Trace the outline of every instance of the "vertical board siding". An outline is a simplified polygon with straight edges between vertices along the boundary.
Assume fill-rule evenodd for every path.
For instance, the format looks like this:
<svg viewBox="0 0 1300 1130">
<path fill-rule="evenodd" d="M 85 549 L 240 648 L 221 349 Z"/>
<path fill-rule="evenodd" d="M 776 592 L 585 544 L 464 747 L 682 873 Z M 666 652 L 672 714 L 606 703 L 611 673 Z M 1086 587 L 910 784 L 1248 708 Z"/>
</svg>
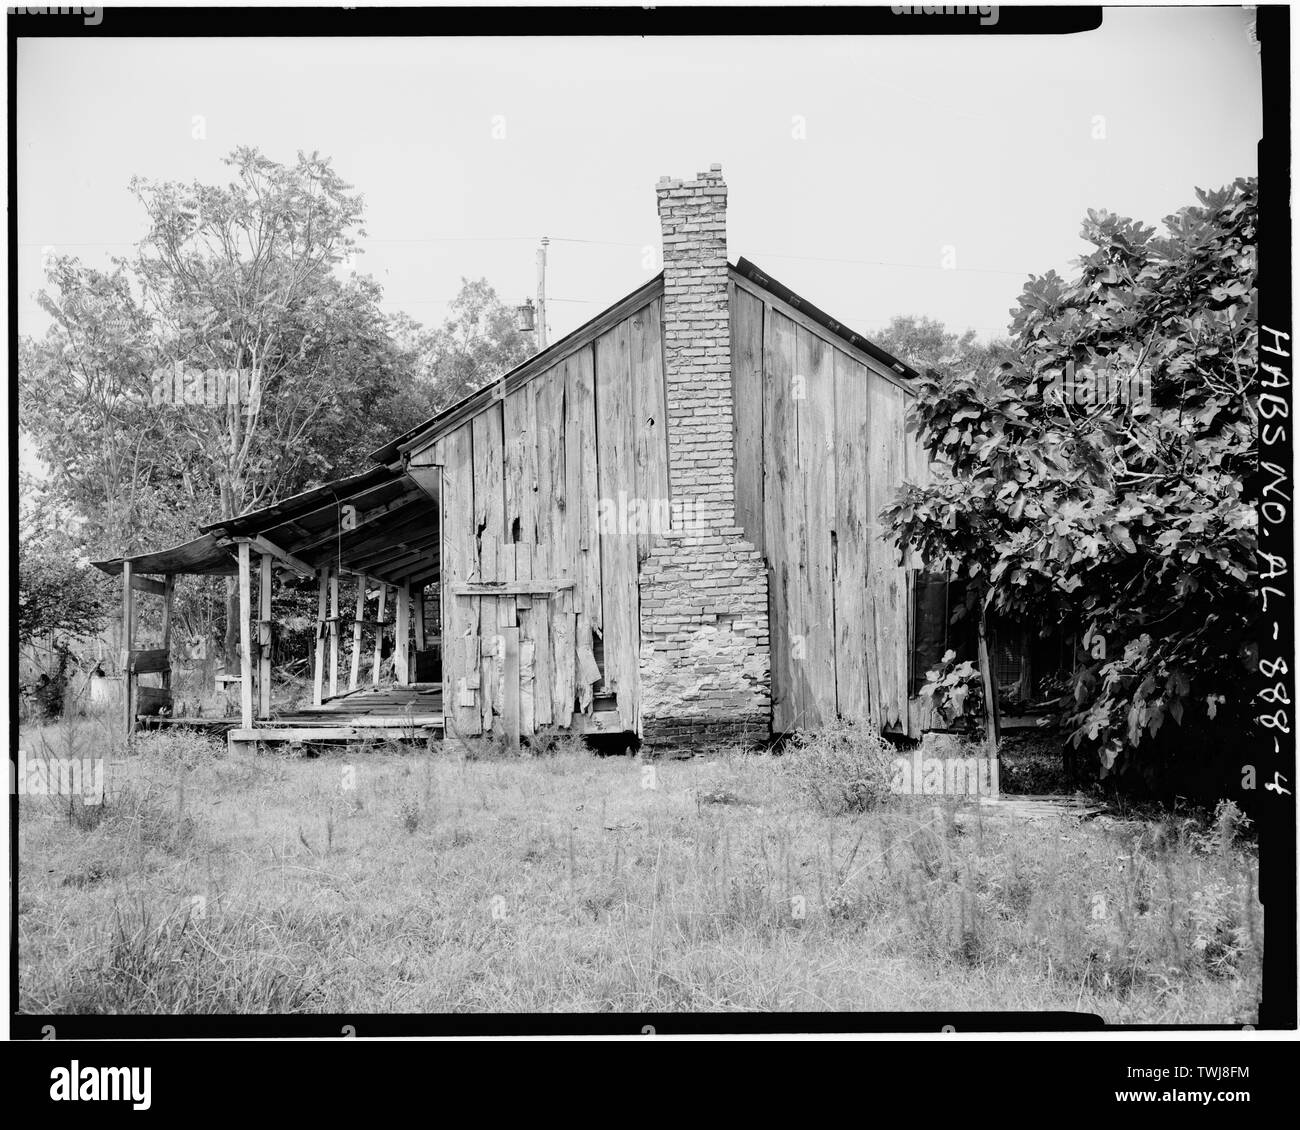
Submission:
<svg viewBox="0 0 1300 1130">
<path fill-rule="evenodd" d="M 444 648 L 444 707 L 450 735 L 509 729 L 517 709 L 523 736 L 550 725 L 572 726 L 575 711 L 591 712 L 596 693 L 615 693 L 623 726 L 639 729 L 639 567 L 658 539 L 669 498 L 661 303 L 657 298 L 585 346 L 534 377 L 435 442 L 432 453 L 412 460 L 442 466 L 442 596 Z M 572 580 L 572 587 L 550 595 L 454 596 L 450 586 L 467 580 Z M 507 686 L 506 647 L 518 631 L 518 687 Z M 602 530 L 601 499 L 609 501 Z M 604 672 L 596 662 L 597 651 L 604 652 Z"/>
<path fill-rule="evenodd" d="M 474 521 L 472 533 L 474 541 L 474 576 L 483 580 L 496 579 L 499 547 L 505 539 L 505 467 L 502 405 L 498 401 L 468 423 L 472 434 Z M 482 729 L 492 729 L 494 713 L 499 713 L 500 705 L 493 692 L 495 684 L 486 677 L 485 666 L 489 661 L 484 642 L 495 638 L 498 612 L 496 597 L 483 597 L 471 601 L 463 597 L 452 597 L 453 602 L 467 604 L 479 638 L 479 710 Z"/>
<path fill-rule="evenodd" d="M 836 472 L 835 519 L 837 550 L 835 582 L 836 630 L 836 691 L 838 712 L 847 719 L 875 719 L 875 706 L 879 697 L 879 655 L 872 643 L 876 636 L 875 603 L 868 598 L 871 534 L 865 507 L 868 459 L 868 384 L 872 378 L 864 365 L 838 350 L 835 355 Z"/>
<path fill-rule="evenodd" d="M 603 613 L 595 402 L 594 346 L 587 346 L 565 361 L 565 405 L 567 522 L 567 538 L 572 539 L 575 585 L 570 608 L 573 615 L 573 648 L 575 656 L 574 686 L 566 690 L 569 704 L 577 697 L 581 711 L 591 709 L 593 684 L 577 677 L 577 670 L 589 671 L 595 667 L 593 633 L 603 633 Z M 555 713 L 559 718 L 566 687 L 558 682 L 555 691 Z"/>
<path fill-rule="evenodd" d="M 478 610 L 471 601 L 451 595 L 451 585 L 469 580 L 478 568 L 476 529 L 472 425 L 465 424 L 437 440 L 434 461 L 443 467 L 441 561 L 443 591 L 441 605 L 444 622 L 444 715 L 447 734 L 467 736 L 481 733 L 482 723 L 474 686 L 479 681 L 478 631 Z"/>
<path fill-rule="evenodd" d="M 537 531 L 538 449 L 535 419 L 534 381 L 511 392 L 504 400 L 505 470 L 505 538 L 506 542 L 535 544 Z"/>
<path fill-rule="evenodd" d="M 566 452 L 565 419 L 566 369 L 560 364 L 535 380 L 535 421 L 539 446 L 537 543 L 529 549 L 528 577 L 542 579 L 557 579 L 573 575 L 572 547 L 566 504 Z M 525 639 L 530 642 L 534 689 L 531 710 L 532 726 L 525 724 L 526 733 L 550 725 L 557 719 L 554 704 L 555 671 L 567 658 L 554 652 L 552 623 L 557 611 L 554 599 L 533 598 L 525 626 Z M 568 726 L 572 710 L 571 703 L 568 712 L 562 712 L 561 724 Z M 522 556 L 517 558 L 517 577 L 525 576 L 518 568 L 524 565 Z M 571 649 L 566 662 L 573 664 Z"/>
<path fill-rule="evenodd" d="M 763 302 L 733 284 L 729 288 L 732 352 L 733 417 L 735 461 L 736 522 L 745 531 L 747 540 L 761 552 L 765 552 L 764 529 L 764 479 Z"/>
<path fill-rule="evenodd" d="M 903 428 L 908 393 L 777 305 L 733 286 L 731 306 L 738 516 L 749 538 L 762 546 L 769 568 L 769 587 L 773 731 L 779 733 L 827 724 L 837 716 L 890 729 L 915 730 L 908 700 L 909 582 L 878 515 L 918 464 L 914 440 Z"/>
<path fill-rule="evenodd" d="M 800 577 L 804 646 L 800 667 L 805 703 L 801 726 L 819 727 L 836 719 L 835 609 L 833 602 L 833 555 L 836 488 L 834 454 L 834 348 L 807 330 L 799 327 L 796 337 L 796 375 L 802 396 L 796 401 L 798 417 L 798 460 L 803 496 L 804 519 Z"/>
<path fill-rule="evenodd" d="M 876 611 L 876 646 L 879 656 L 881 688 L 877 722 L 887 728 L 905 727 L 907 717 L 908 622 L 906 577 L 893 546 L 886 538 L 879 512 L 892 500 L 902 480 L 905 465 L 904 392 L 892 384 L 877 380 L 870 382 L 868 393 L 868 412 L 871 424 L 868 440 L 868 472 L 866 510 L 871 547 L 868 588 Z"/>
<path fill-rule="evenodd" d="M 603 604 L 604 684 L 606 691 L 616 694 L 621 722 L 626 730 L 639 731 L 639 611 L 637 537 L 627 520 L 636 498 L 635 445 L 632 387 L 630 319 L 620 323 L 595 341 L 595 372 L 597 419 L 597 463 L 601 509 L 600 534 Z"/>
<path fill-rule="evenodd" d="M 631 334 L 630 347 L 631 361 L 632 435 L 635 452 L 635 470 L 634 497 L 644 509 L 638 516 L 637 545 L 638 565 L 646 559 L 651 548 L 658 543 L 660 530 L 666 526 L 669 489 L 666 421 L 667 413 L 662 344 L 661 302 L 658 298 L 630 319 Z"/>
<path fill-rule="evenodd" d="M 799 569 L 803 536 L 802 482 L 795 458 L 798 448 L 798 416 L 794 394 L 796 324 L 770 307 L 765 307 L 764 342 L 765 403 L 764 458 L 766 481 L 764 504 L 764 526 L 769 566 L 769 617 L 773 727 L 778 734 L 796 729 L 804 703 L 801 696 L 798 652 L 802 650 L 803 614 L 800 598 Z"/>
</svg>

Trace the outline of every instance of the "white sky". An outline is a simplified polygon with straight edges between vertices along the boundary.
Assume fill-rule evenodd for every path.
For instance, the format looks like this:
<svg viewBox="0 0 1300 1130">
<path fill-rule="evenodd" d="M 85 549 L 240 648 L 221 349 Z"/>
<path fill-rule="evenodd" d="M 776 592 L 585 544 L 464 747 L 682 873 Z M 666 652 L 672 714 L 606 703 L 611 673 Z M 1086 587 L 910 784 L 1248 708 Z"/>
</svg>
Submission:
<svg viewBox="0 0 1300 1130">
<path fill-rule="evenodd" d="M 1079 222 L 1088 207 L 1111 209 L 1152 223 L 1194 199 L 1193 186 L 1216 187 L 1253 172 L 1260 125 L 1259 61 L 1246 33 L 1252 14 L 1237 8 L 1107 9 L 1101 30 L 1076 36 L 660 39 L 365 39 L 21 40 L 17 48 L 20 332 L 43 332 L 47 321 L 34 303 L 43 246 L 102 266 L 144 235 L 143 214 L 126 188 L 131 176 L 215 182 L 229 179 L 220 159 L 242 143 L 289 162 L 298 150 L 320 150 L 365 197 L 368 240 L 358 266 L 383 284 L 386 306 L 431 325 L 441 320 L 462 276 L 487 278 L 511 305 L 534 293 L 536 240 L 549 234 L 552 337 L 566 333 L 646 279 L 641 248 L 660 245 L 653 184 L 664 173 L 683 177 L 720 160 L 729 186 L 729 257 L 746 256 L 851 327 L 870 332 L 898 313 L 923 313 L 984 336 L 1003 331 L 1026 273 L 1065 268 L 1080 251 Z M 945 244 L 955 249 L 957 270 L 939 270 Z M 506 138 L 492 138 L 493 116 L 504 115 Z M 791 137 L 795 114 L 806 122 L 806 140 Z M 1097 115 L 1104 116 L 1105 139 L 1094 139 Z M 207 138 L 191 136 L 201 114 Z"/>
</svg>

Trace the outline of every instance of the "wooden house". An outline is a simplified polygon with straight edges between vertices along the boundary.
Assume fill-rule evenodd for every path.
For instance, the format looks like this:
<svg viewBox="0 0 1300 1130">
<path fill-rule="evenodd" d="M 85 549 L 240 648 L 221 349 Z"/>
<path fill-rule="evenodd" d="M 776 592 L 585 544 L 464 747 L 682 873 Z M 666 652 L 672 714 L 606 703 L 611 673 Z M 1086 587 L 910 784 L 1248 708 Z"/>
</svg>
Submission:
<svg viewBox="0 0 1300 1130">
<path fill-rule="evenodd" d="M 123 577 L 128 607 L 134 583 L 165 594 L 168 574 L 185 571 L 238 573 L 243 601 L 242 719 L 231 740 L 275 740 L 305 733 L 349 737 L 394 725 L 464 737 L 496 732 L 515 740 L 548 728 L 633 734 L 646 742 L 755 742 L 843 717 L 916 734 L 919 708 L 911 693 L 913 576 L 883 537 L 878 514 L 904 480 L 922 481 L 929 468 L 904 422 L 915 372 L 745 261 L 726 257 L 726 188 L 717 165 L 692 180 L 661 180 L 656 191 L 663 233 L 663 272 L 542 352 L 374 453 L 373 469 L 202 531 L 185 547 L 99 564 Z M 277 718 L 269 697 L 272 570 L 311 575 L 320 589 L 313 711 Z M 394 636 L 394 688 L 366 686 L 361 633 L 377 623 Z M 356 591 L 350 625 L 339 618 L 339 577 Z M 155 648 L 140 650 L 135 671 L 161 670 L 164 660 Z M 352 645 L 346 685 L 338 668 Z"/>
</svg>

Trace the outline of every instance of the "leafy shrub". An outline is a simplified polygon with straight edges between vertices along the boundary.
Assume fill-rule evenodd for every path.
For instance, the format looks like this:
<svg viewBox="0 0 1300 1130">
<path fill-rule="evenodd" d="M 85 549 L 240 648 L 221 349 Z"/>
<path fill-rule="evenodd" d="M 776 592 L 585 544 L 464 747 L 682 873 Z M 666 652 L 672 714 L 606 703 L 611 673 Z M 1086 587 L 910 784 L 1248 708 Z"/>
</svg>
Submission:
<svg viewBox="0 0 1300 1130">
<path fill-rule="evenodd" d="M 980 672 L 970 660 L 956 662 L 956 652 L 949 648 L 944 654 L 938 667 L 927 672 L 925 685 L 919 689 L 919 695 L 931 698 L 935 706 L 949 727 L 972 728 L 976 717 L 983 712 L 983 698 Z"/>
<path fill-rule="evenodd" d="M 786 754 L 785 769 L 796 792 L 816 809 L 828 815 L 864 812 L 880 806 L 889 796 L 893 761 L 898 757 L 893 747 L 870 726 L 838 720 L 812 735 L 801 731 L 794 736 L 792 748 Z"/>
<path fill-rule="evenodd" d="M 1255 726 L 1258 654 L 1243 644 L 1257 618 L 1257 507 L 1246 486 L 1258 463 L 1259 415 L 1249 394 L 1259 347 L 1256 303 L 1257 181 L 1250 177 L 1218 191 L 1197 190 L 1198 203 L 1166 218 L 1167 236 L 1124 217 L 1089 210 L 1080 235 L 1093 246 L 1071 280 L 1051 272 L 1028 279 L 1013 318 L 1014 352 L 1004 361 L 977 371 L 921 377 L 911 419 L 937 470 L 925 487 L 907 484 L 883 514 L 898 549 L 913 552 L 932 570 L 953 567 L 967 580 L 966 604 L 1015 621 L 1079 633 L 1084 654 L 1058 707 L 1074 747 L 1087 750 L 1102 776 L 1134 766 L 1149 785 L 1183 776 Z"/>
</svg>

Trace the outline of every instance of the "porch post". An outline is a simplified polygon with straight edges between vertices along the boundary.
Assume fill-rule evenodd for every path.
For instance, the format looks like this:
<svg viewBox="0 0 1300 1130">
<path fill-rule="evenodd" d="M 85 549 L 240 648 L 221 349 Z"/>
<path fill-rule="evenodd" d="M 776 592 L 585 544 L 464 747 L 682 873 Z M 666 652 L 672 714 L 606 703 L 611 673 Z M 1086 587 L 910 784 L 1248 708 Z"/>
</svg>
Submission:
<svg viewBox="0 0 1300 1130">
<path fill-rule="evenodd" d="M 351 661 L 349 676 L 349 692 L 357 689 L 361 656 L 362 636 L 362 622 L 365 618 L 367 579 L 365 575 L 357 575 L 355 578 L 357 586 L 353 632 L 353 639 Z"/>
<path fill-rule="evenodd" d="M 339 643 L 338 626 L 339 598 L 339 575 L 336 567 L 331 570 L 330 585 L 330 667 L 329 678 L 330 698 L 336 697 L 338 692 Z"/>
<path fill-rule="evenodd" d="M 130 741 L 135 722 L 134 697 L 135 676 L 133 669 L 133 655 L 134 603 L 132 581 L 132 564 L 128 561 L 124 561 L 122 570 L 123 588 L 123 616 L 121 662 L 123 681 L 123 711 L 126 741 Z"/>
<path fill-rule="evenodd" d="M 251 643 L 251 569 L 249 544 L 245 541 L 240 541 L 238 548 L 239 576 L 240 645 L 241 680 L 240 685 L 241 709 L 241 724 L 244 729 L 251 729 L 253 724 L 253 699 Z"/>
<path fill-rule="evenodd" d="M 409 640 L 409 599 L 410 591 L 408 582 L 403 582 L 397 586 L 396 601 L 394 668 L 395 681 L 401 685 L 408 685 L 409 681 L 408 646 Z"/>
<path fill-rule="evenodd" d="M 387 584 L 381 581 L 379 585 L 379 590 L 373 662 L 372 685 L 378 688 L 381 680 L 382 642 L 387 595 Z"/>
<path fill-rule="evenodd" d="M 272 654 L 273 637 L 270 627 L 272 615 L 272 587 L 273 581 L 272 566 L 273 558 L 270 554 L 262 553 L 260 561 L 259 594 L 259 642 L 260 646 L 258 683 L 259 693 L 259 718 L 269 718 L 271 711 Z"/>
<path fill-rule="evenodd" d="M 327 597 L 330 567 L 326 565 L 318 568 L 318 608 L 316 645 L 315 649 L 313 703 L 316 707 L 323 703 L 323 684 L 326 641 L 324 637 L 327 603 Z"/>
<path fill-rule="evenodd" d="M 174 711 L 174 703 L 172 699 L 172 685 L 171 636 L 174 594 L 174 573 L 164 575 L 164 601 L 162 625 L 162 646 L 167 658 L 166 665 L 162 673 L 163 688 L 167 691 L 168 707 Z"/>
<path fill-rule="evenodd" d="M 415 650 L 419 652 L 425 650 L 424 607 L 424 588 L 423 584 L 412 590 L 412 596 L 414 611 Z"/>
</svg>

